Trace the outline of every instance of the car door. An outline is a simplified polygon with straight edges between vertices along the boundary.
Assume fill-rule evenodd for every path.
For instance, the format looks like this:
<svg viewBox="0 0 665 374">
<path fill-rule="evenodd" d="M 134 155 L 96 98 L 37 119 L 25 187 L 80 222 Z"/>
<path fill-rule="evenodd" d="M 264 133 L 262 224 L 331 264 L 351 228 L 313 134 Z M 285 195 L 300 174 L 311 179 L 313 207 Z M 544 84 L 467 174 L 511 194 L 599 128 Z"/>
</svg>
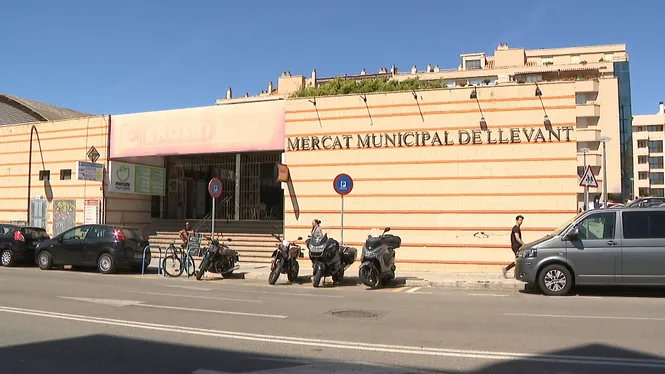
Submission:
<svg viewBox="0 0 665 374">
<path fill-rule="evenodd" d="M 606 210 L 592 213 L 588 215 L 575 225 L 579 230 L 579 238 L 572 238 L 566 244 L 566 256 L 575 273 L 577 284 L 602 285 L 609 285 L 616 284 L 620 281 L 621 253 L 621 240 L 617 238 L 617 225 L 618 215 L 616 211 Z"/>
<path fill-rule="evenodd" d="M 84 255 L 83 260 L 86 265 L 96 265 L 99 255 L 107 248 L 108 248 L 113 241 L 113 230 L 111 227 L 99 225 L 90 226 L 84 246 Z"/>
<path fill-rule="evenodd" d="M 87 233 L 90 229 L 90 226 L 86 225 L 76 227 L 62 234 L 62 241 L 59 245 L 59 252 L 63 256 L 56 262 L 66 265 L 83 265 L 84 251 Z"/>
<path fill-rule="evenodd" d="M 623 234 L 622 257 L 622 280 L 625 285 L 633 285 L 654 286 L 665 285 L 665 210 L 659 209 L 638 209 L 622 212 Z"/>
</svg>

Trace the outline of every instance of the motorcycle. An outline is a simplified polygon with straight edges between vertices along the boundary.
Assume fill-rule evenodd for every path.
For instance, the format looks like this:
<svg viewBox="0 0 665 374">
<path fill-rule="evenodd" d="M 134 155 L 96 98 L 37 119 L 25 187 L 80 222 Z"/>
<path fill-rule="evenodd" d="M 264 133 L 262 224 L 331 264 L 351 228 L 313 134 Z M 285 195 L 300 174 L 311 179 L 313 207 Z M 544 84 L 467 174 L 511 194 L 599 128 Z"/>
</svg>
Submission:
<svg viewBox="0 0 665 374">
<path fill-rule="evenodd" d="M 269 276 L 269 284 L 274 285 L 282 273 L 287 274 L 288 282 L 293 282 L 298 278 L 299 268 L 298 257 L 305 257 L 301 247 L 295 244 L 295 242 L 288 242 L 288 240 L 281 240 L 277 235 L 273 234 L 271 235 L 280 242 L 277 249 L 273 252 L 271 256 L 273 259 L 271 266 L 271 272 Z M 301 236 L 296 240 L 302 240 Z"/>
<path fill-rule="evenodd" d="M 368 287 L 375 288 L 382 284 L 386 284 L 395 278 L 395 250 L 401 246 L 401 238 L 390 234 L 386 234 L 390 229 L 390 227 L 386 227 L 380 236 L 375 236 L 369 235 L 363 247 L 361 262 L 359 269 L 359 277 L 361 282 Z"/>
<path fill-rule="evenodd" d="M 312 284 L 314 288 L 319 287 L 322 278 L 331 276 L 335 285 L 343 280 L 345 270 L 356 261 L 357 254 L 357 250 L 354 248 L 342 246 L 334 239 L 328 238 L 327 234 L 320 234 L 310 238 L 305 242 L 309 251 L 309 256 L 312 262 L 313 272 Z"/>
<path fill-rule="evenodd" d="M 237 252 L 231 249 L 225 244 L 220 244 L 217 239 L 211 239 L 209 246 L 206 249 L 196 274 L 196 279 L 200 281 L 206 271 L 220 274 L 225 277 L 230 275 L 240 267 L 236 264 L 239 262 L 239 256 Z M 231 242 L 232 238 L 227 238 L 224 242 Z"/>
</svg>

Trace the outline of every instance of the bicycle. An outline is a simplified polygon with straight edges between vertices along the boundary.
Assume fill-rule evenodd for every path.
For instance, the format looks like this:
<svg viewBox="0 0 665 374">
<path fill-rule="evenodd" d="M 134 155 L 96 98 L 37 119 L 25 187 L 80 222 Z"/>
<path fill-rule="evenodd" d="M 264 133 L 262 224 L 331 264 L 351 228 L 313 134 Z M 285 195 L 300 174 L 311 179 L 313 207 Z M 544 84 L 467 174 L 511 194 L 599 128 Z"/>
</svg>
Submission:
<svg viewBox="0 0 665 374">
<path fill-rule="evenodd" d="M 175 245 L 174 241 L 167 247 L 162 265 L 163 272 L 170 277 L 178 277 L 182 275 L 186 269 L 188 278 L 195 275 L 196 267 L 194 260 L 191 254 L 197 248 L 189 248 L 186 253 L 183 247 Z"/>
</svg>

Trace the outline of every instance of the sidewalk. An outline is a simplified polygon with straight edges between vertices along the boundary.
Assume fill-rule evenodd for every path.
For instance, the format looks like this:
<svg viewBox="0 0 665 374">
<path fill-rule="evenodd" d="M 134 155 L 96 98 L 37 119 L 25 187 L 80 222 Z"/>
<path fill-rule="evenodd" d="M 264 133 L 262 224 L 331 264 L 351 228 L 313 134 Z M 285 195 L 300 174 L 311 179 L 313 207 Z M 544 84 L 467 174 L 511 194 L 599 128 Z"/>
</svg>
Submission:
<svg viewBox="0 0 665 374">
<path fill-rule="evenodd" d="M 417 272 L 399 272 L 398 268 L 396 281 L 403 284 L 408 287 L 430 287 L 460 289 L 491 290 L 515 290 L 524 289 L 525 284 L 512 278 L 504 279 L 500 273 L 495 274 L 447 273 Z M 234 273 L 248 280 L 259 280 L 267 282 L 270 271 L 270 264 L 239 263 L 239 268 Z M 301 263 L 299 279 L 302 282 L 311 282 L 311 269 L 308 263 Z M 358 264 L 353 264 L 346 272 L 346 278 L 352 280 L 358 281 Z M 151 266 L 152 269 L 156 265 L 156 261 Z M 287 278 L 283 274 L 280 278 Z"/>
</svg>

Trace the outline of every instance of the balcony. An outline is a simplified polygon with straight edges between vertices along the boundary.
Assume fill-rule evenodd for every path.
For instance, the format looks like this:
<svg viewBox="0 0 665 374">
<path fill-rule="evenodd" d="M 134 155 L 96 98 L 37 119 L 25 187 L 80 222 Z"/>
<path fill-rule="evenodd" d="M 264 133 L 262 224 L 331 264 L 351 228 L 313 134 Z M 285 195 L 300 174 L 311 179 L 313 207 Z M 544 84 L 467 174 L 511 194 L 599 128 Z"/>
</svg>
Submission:
<svg viewBox="0 0 665 374">
<path fill-rule="evenodd" d="M 594 117 L 600 117 L 600 105 L 593 103 L 587 103 L 585 104 L 578 104 L 576 107 L 576 116 L 582 118 L 587 117 L 585 118 Z"/>
<path fill-rule="evenodd" d="M 580 80 L 575 82 L 575 86 L 576 92 L 582 93 L 589 92 L 598 92 L 599 90 L 599 83 L 597 79 L 592 79 L 590 80 Z"/>
<path fill-rule="evenodd" d="M 600 129 L 595 128 L 591 127 L 592 128 L 578 128 L 576 134 L 576 140 L 579 142 L 594 142 L 601 136 L 601 132 Z"/>
</svg>

